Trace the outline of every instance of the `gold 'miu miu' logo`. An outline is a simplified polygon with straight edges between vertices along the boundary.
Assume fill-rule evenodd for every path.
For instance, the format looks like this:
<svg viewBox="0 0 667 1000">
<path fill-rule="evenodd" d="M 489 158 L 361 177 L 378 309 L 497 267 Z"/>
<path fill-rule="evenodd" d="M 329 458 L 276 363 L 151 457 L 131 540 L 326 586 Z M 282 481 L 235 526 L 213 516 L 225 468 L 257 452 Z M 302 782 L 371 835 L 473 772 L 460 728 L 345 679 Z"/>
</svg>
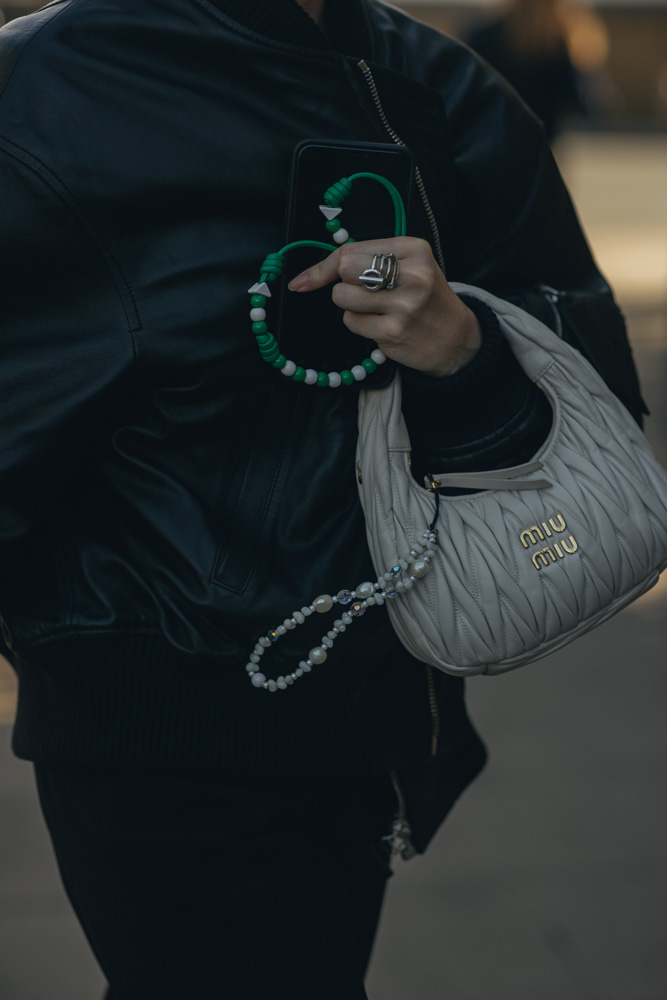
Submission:
<svg viewBox="0 0 667 1000">
<path fill-rule="evenodd" d="M 570 533 L 568 539 L 560 538 L 534 552 L 531 557 L 534 566 L 538 570 L 564 558 L 566 554 L 574 554 L 580 548 L 574 536 Z M 567 528 L 566 522 L 561 513 L 550 518 L 539 525 L 535 524 L 524 529 L 519 536 L 523 547 L 527 549 L 531 546 L 552 537 L 554 533 L 561 534 L 565 532 Z"/>
</svg>

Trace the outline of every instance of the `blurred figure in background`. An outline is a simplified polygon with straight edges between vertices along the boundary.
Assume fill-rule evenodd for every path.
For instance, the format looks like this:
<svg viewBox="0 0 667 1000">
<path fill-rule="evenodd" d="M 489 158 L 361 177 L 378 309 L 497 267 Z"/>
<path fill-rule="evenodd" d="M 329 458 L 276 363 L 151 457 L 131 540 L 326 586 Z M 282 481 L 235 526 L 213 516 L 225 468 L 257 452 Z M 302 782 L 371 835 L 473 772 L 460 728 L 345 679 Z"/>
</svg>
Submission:
<svg viewBox="0 0 667 1000">
<path fill-rule="evenodd" d="M 507 0 L 501 16 L 476 28 L 466 39 L 467 43 L 509 81 L 543 123 L 549 142 L 554 139 L 564 118 L 597 114 L 604 102 L 595 83 L 597 74 L 606 61 L 608 49 L 606 30 L 599 19 L 591 12 L 574 8 L 564 0 Z"/>
</svg>

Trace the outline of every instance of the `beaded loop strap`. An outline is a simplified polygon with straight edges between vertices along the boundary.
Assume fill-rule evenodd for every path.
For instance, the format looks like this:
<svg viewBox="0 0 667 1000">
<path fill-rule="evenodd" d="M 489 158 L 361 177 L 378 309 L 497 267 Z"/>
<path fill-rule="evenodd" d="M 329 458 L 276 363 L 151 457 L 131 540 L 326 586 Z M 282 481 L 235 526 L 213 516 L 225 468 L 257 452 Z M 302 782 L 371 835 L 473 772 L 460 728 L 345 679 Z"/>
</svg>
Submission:
<svg viewBox="0 0 667 1000">
<path fill-rule="evenodd" d="M 337 246 L 317 241 L 304 240 L 290 243 L 266 257 L 261 266 L 259 280 L 248 289 L 250 296 L 250 316 L 252 328 L 260 354 L 264 361 L 295 382 L 302 382 L 307 385 L 335 388 L 352 385 L 363 380 L 385 361 L 387 356 L 377 347 L 358 364 L 339 372 L 325 372 L 301 366 L 286 358 L 268 327 L 266 310 L 267 300 L 273 297 L 269 285 L 282 275 L 286 254 L 293 249 L 307 247 L 333 252 Z M 379 183 L 385 188 L 391 199 L 394 211 L 394 237 L 405 236 L 407 227 L 405 207 L 399 192 L 391 182 L 379 175 L 366 172 L 361 172 L 339 180 L 329 187 L 325 193 L 320 210 L 325 218 L 325 227 L 337 245 L 355 241 L 343 226 L 339 217 L 342 212 L 341 204 L 349 195 L 355 181 L 365 179 Z"/>
<path fill-rule="evenodd" d="M 375 581 L 364 581 L 353 590 L 341 590 L 336 595 L 322 594 L 259 638 L 248 658 L 246 670 L 251 683 L 256 688 L 274 692 L 287 689 L 316 666 L 325 662 L 336 638 L 371 608 L 399 598 L 429 572 L 430 562 L 435 553 L 438 496 L 436 492 L 436 514 L 432 523 L 401 558 Z M 283 355 L 267 324 L 266 304 L 271 295 L 269 285 L 282 275 L 286 255 L 291 249 L 309 247 L 333 252 L 337 247 L 317 241 L 297 241 L 266 257 L 261 267 L 259 281 L 249 289 L 252 329 L 262 358 L 293 381 L 321 387 L 339 387 L 361 381 L 387 359 L 378 347 L 358 364 L 340 372 L 319 372 L 314 369 L 298 366 Z M 325 614 L 338 606 L 340 615 L 294 671 L 270 680 L 260 668 L 264 655 L 281 637 L 301 625 L 313 614 Z M 383 185 L 391 197 L 395 217 L 394 237 L 406 236 L 407 223 L 404 203 L 393 184 L 379 175 L 363 172 L 337 181 L 326 192 L 320 210 L 325 218 L 325 227 L 337 245 L 354 241 L 340 221 L 341 204 L 349 195 L 356 180 L 370 179 Z"/>
</svg>

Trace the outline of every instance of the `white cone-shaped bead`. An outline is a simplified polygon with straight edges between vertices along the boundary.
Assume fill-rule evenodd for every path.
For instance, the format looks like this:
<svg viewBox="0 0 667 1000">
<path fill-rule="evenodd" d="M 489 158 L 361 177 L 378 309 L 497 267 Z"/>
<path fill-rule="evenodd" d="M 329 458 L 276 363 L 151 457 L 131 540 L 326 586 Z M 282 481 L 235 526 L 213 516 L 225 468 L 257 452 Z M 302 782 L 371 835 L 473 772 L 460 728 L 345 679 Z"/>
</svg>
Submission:
<svg viewBox="0 0 667 1000">
<path fill-rule="evenodd" d="M 263 282 L 261 283 L 256 283 L 248 289 L 248 293 L 253 294 L 259 294 L 263 295 L 268 298 L 272 297 L 271 292 L 267 283 Z"/>
<path fill-rule="evenodd" d="M 342 207 L 332 207 L 325 205 L 319 205 L 319 209 L 325 218 L 329 221 L 337 217 L 342 211 Z"/>
</svg>

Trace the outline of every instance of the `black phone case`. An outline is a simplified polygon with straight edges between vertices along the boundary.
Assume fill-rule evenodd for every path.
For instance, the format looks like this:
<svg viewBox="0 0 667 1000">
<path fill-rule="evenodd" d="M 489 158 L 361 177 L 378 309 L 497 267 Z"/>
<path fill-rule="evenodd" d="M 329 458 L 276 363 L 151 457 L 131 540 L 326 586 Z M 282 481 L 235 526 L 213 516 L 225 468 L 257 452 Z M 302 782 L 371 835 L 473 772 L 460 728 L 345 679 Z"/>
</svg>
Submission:
<svg viewBox="0 0 667 1000">
<path fill-rule="evenodd" d="M 286 243 L 310 239 L 336 245 L 325 227 L 325 218 L 319 209 L 326 191 L 333 183 L 358 172 L 374 172 L 391 181 L 400 193 L 408 212 L 414 167 L 413 156 L 407 148 L 391 144 L 340 142 L 307 140 L 297 146 L 293 156 L 286 216 Z M 300 248 L 288 253 L 282 280 L 276 337 L 284 354 L 299 365 L 325 371 L 340 371 L 359 363 L 376 345 L 349 331 L 343 322 L 341 310 L 331 301 L 331 286 L 311 293 L 292 293 L 287 288 L 288 281 L 303 270 L 327 256 L 327 252 L 311 248 Z M 340 221 L 356 241 L 387 238 L 394 236 L 394 210 L 390 196 L 380 184 L 371 180 L 361 179 L 354 182 L 351 193 L 343 203 Z M 387 361 L 362 383 L 364 387 L 385 385 L 392 378 L 393 364 Z"/>
</svg>

